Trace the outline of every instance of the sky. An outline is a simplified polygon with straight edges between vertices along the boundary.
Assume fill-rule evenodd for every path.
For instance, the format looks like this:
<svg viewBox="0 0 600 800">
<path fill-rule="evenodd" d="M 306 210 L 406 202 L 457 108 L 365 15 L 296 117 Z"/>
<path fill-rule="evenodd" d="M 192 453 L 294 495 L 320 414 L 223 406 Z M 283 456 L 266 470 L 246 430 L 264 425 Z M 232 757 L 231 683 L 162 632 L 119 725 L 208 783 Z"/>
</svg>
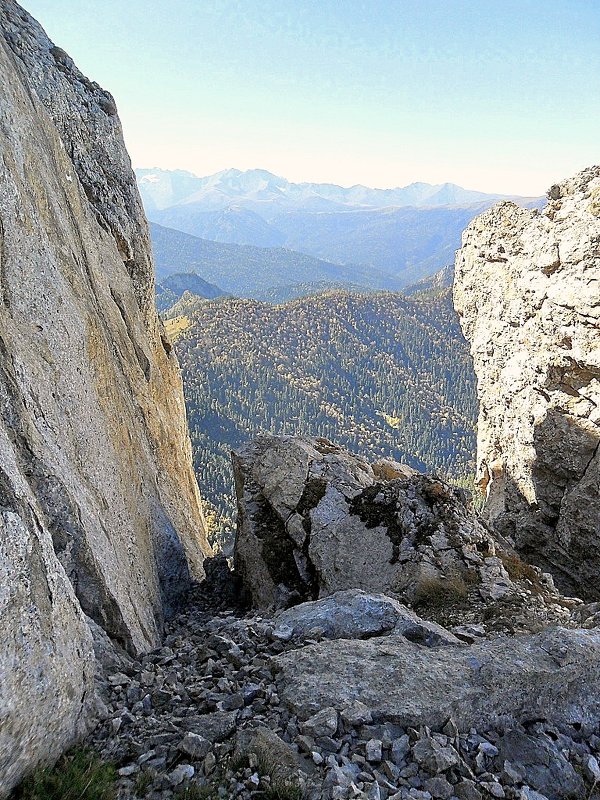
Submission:
<svg viewBox="0 0 600 800">
<path fill-rule="evenodd" d="M 163 0 L 21 0 L 57 45 L 68 51 L 82 71 L 115 96 L 133 166 L 188 170 L 202 177 L 230 167 L 267 169 L 290 180 L 391 187 L 418 181 L 441 183 L 448 181 L 481 191 L 538 196 L 556 181 L 600 160 L 600 1 L 594 0 Z"/>
</svg>

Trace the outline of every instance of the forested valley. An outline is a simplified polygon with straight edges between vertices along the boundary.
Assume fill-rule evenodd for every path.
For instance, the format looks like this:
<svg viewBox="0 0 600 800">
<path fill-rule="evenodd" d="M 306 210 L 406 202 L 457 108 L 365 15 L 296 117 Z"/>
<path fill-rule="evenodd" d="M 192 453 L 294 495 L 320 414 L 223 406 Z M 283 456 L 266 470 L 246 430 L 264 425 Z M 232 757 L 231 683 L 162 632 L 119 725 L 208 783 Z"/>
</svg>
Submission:
<svg viewBox="0 0 600 800">
<path fill-rule="evenodd" d="M 389 457 L 468 485 L 474 467 L 476 401 L 475 382 L 469 351 L 460 331 L 449 290 L 410 298 L 387 292 L 365 295 L 340 291 L 302 298 L 281 305 L 231 298 L 195 303 L 190 314 L 166 321 L 181 363 L 195 464 L 214 539 L 226 548 L 233 535 L 235 499 L 229 452 L 259 433 L 322 435 L 370 459 Z"/>
</svg>

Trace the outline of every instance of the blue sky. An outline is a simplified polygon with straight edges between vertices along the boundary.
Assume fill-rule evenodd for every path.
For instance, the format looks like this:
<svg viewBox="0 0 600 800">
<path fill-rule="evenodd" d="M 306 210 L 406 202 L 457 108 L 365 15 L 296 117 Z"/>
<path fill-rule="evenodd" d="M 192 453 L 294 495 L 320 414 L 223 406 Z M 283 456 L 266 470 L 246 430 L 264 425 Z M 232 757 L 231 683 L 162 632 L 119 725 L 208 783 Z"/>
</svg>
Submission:
<svg viewBox="0 0 600 800">
<path fill-rule="evenodd" d="M 81 69 L 115 95 L 134 166 L 188 169 L 202 176 L 228 167 L 268 169 L 292 180 L 329 181 L 346 185 L 399 186 L 417 180 L 435 183 L 449 181 L 479 190 L 538 195 L 554 182 L 600 159 L 600 3 L 595 0 L 274 0 L 102 0 L 23 0 L 26 8 L 42 23 L 53 40 L 72 55 Z"/>
</svg>

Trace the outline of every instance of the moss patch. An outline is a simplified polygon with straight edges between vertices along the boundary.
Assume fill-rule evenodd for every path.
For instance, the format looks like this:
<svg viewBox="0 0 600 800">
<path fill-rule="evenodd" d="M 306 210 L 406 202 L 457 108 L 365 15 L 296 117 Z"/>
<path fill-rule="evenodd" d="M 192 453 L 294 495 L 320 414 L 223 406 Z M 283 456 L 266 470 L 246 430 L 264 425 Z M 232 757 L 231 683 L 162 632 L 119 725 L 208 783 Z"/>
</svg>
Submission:
<svg viewBox="0 0 600 800">
<path fill-rule="evenodd" d="M 406 533 L 398 518 L 397 499 L 395 492 L 389 493 L 385 490 L 394 484 L 382 484 L 376 483 L 371 486 L 367 487 L 349 503 L 350 513 L 358 516 L 368 529 L 379 527 L 385 528 L 387 536 L 392 541 L 393 553 L 390 563 L 394 564 L 398 561 L 400 550 L 400 545 Z M 381 501 L 374 501 L 379 494 L 383 495 Z"/>
</svg>

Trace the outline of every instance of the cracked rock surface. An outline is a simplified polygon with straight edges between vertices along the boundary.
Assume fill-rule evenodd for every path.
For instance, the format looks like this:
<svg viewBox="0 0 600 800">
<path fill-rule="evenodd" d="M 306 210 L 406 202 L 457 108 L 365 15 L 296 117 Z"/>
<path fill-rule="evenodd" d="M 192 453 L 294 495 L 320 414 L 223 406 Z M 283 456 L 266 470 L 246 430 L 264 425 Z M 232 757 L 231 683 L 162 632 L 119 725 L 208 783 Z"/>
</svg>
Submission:
<svg viewBox="0 0 600 800">
<path fill-rule="evenodd" d="M 191 577 L 201 578 L 206 542 L 185 417 L 179 365 L 153 308 L 153 270 L 146 224 L 112 97 L 80 73 L 69 57 L 49 40 L 40 26 L 12 0 L 0 1 L 0 634 L 0 797 L 40 760 L 56 758 L 91 722 L 93 701 L 93 645 L 85 614 L 133 653 L 159 644 L 164 613 L 173 607 Z"/>
<path fill-rule="evenodd" d="M 454 300 L 466 338 L 470 341 L 478 383 L 479 409 L 478 432 L 478 476 L 487 496 L 485 513 L 499 531 L 514 538 L 518 550 L 553 575 L 563 590 L 599 599 L 600 532 L 600 167 L 594 166 L 549 189 L 547 206 L 540 213 L 523 209 L 509 202 L 500 203 L 474 220 L 465 231 L 455 266 Z"/>
</svg>

